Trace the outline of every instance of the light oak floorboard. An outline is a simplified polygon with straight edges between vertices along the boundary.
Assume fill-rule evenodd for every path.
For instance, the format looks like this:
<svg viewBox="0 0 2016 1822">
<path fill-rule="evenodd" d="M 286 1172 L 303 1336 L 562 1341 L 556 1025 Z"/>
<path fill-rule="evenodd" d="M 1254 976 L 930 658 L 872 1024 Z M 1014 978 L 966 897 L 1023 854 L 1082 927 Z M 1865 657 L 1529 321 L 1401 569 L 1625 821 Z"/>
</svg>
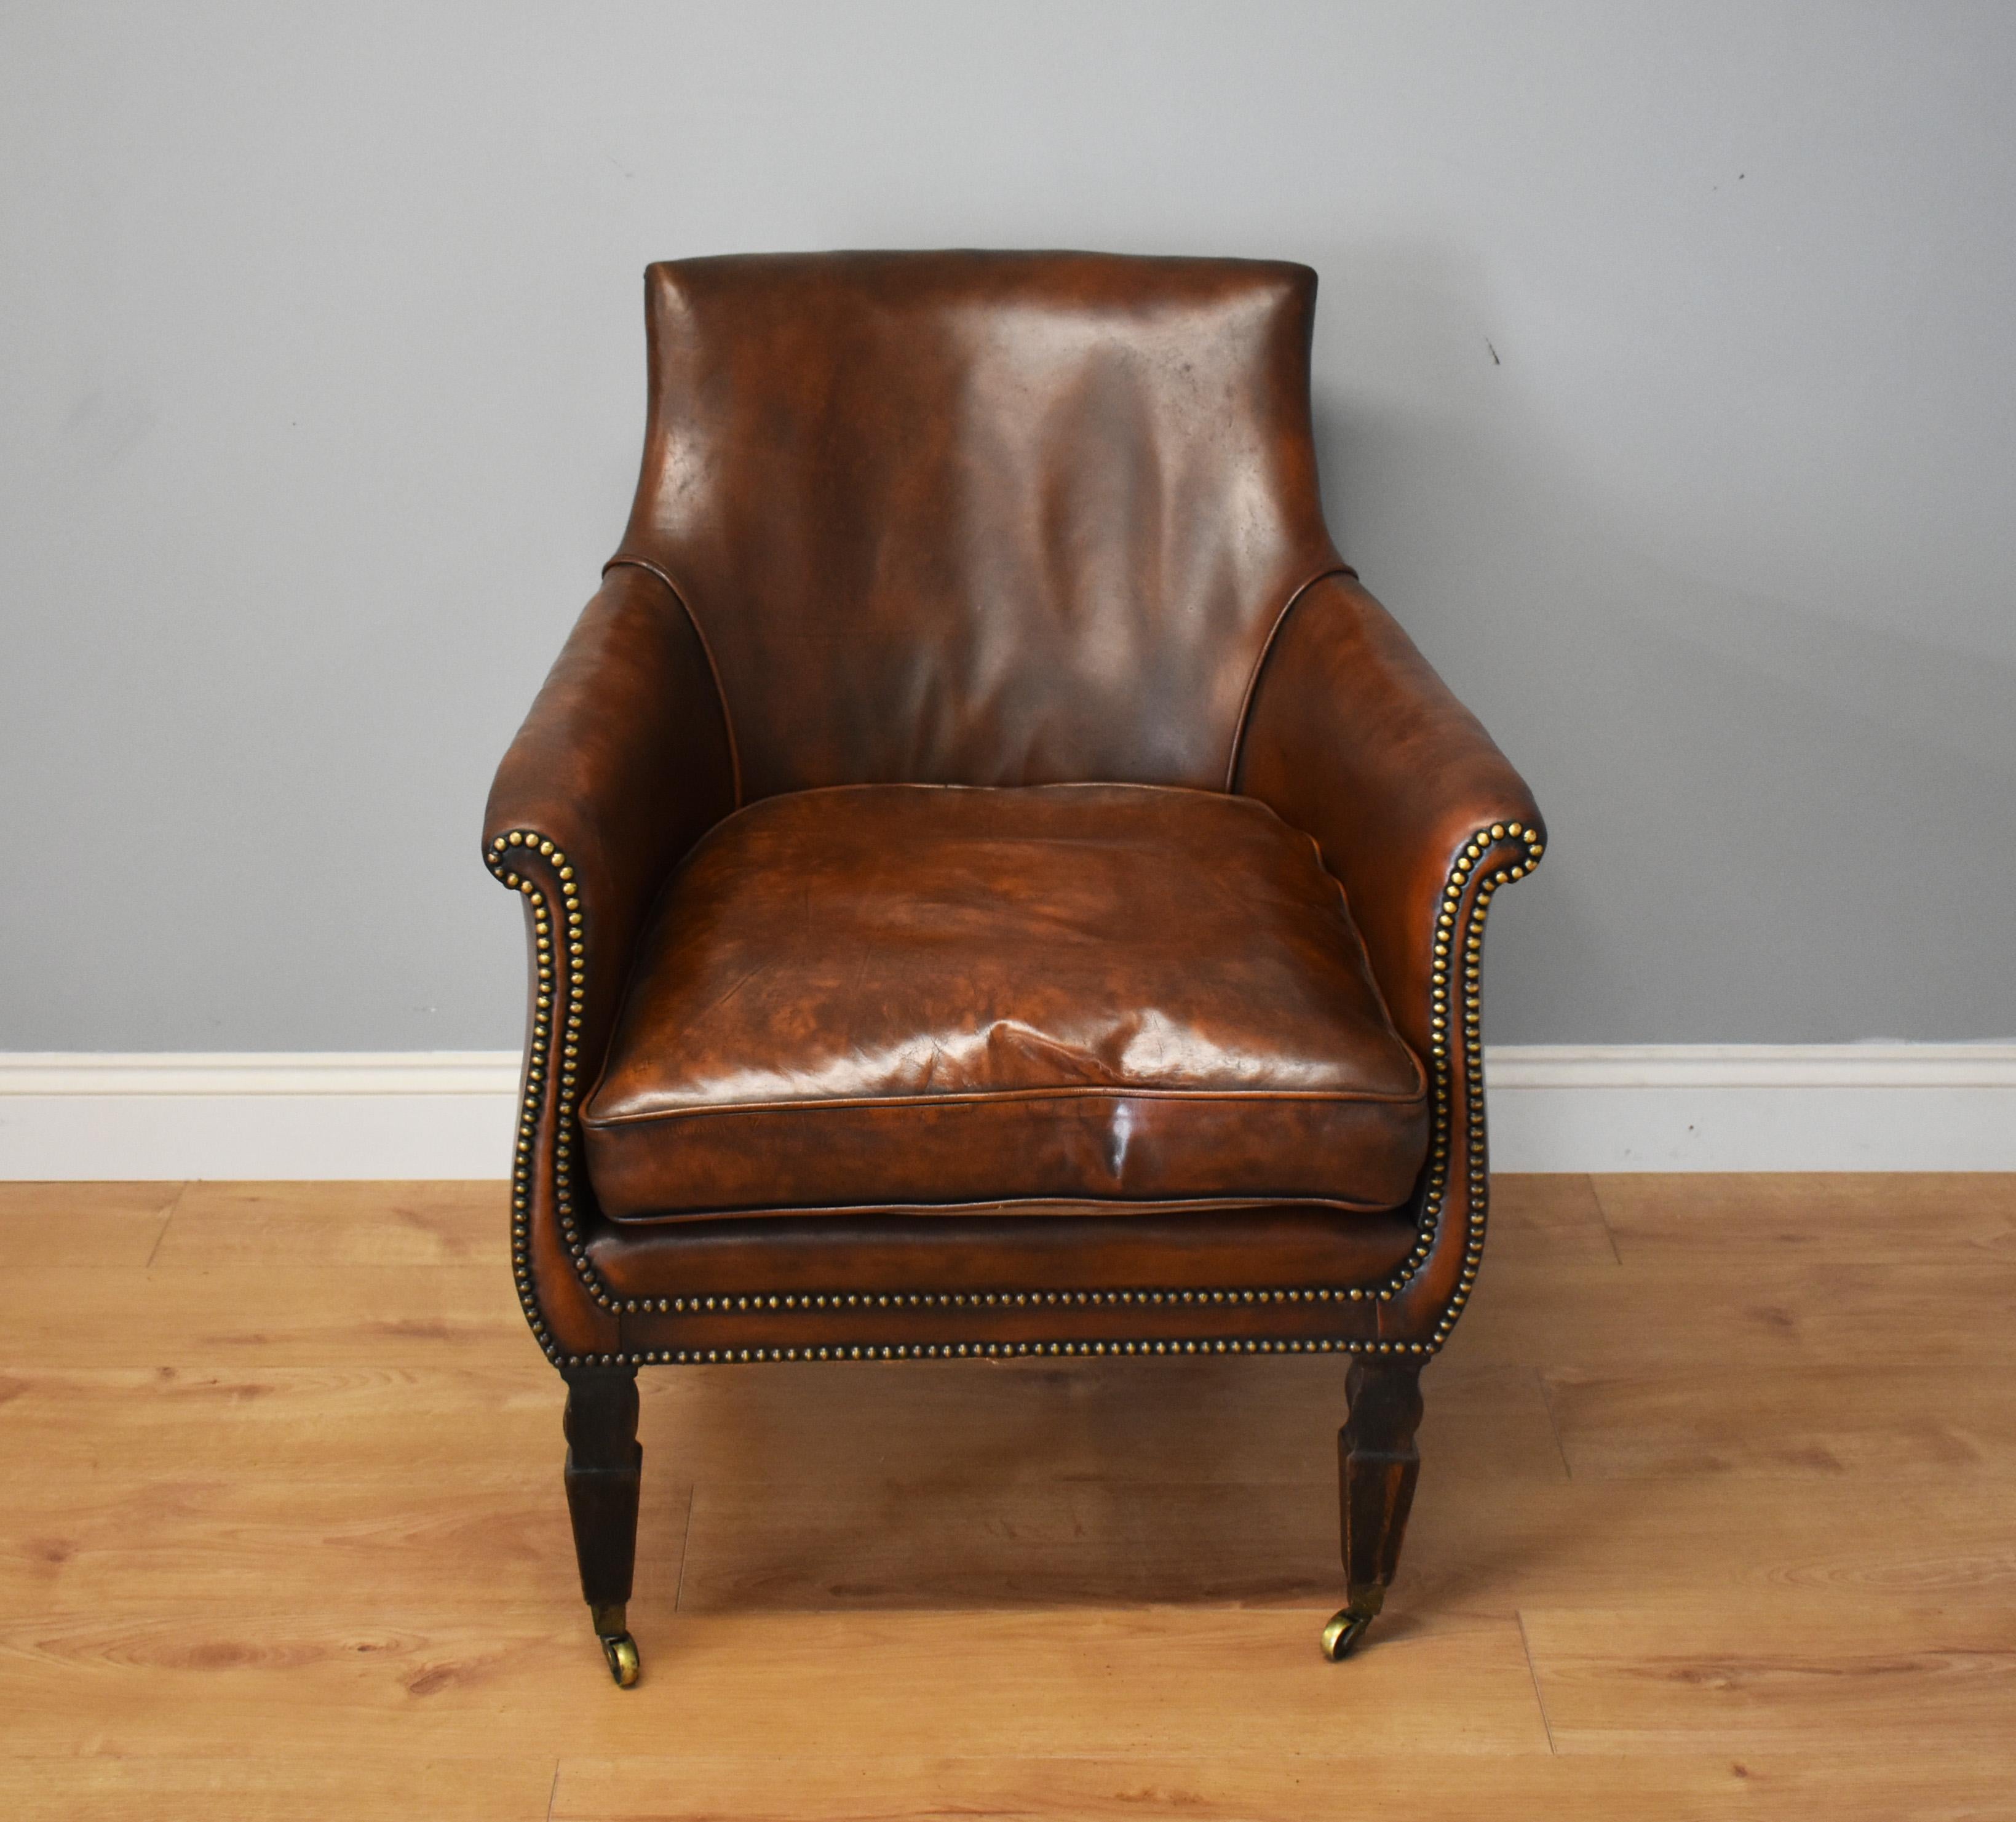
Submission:
<svg viewBox="0 0 2016 1822">
<path fill-rule="evenodd" d="M 1922 1605 L 1881 1600 L 1779 1599 L 1749 1602 L 1741 1612 L 1705 1604 L 1697 1608 L 1525 1609 L 1523 1621 L 1556 1752 L 1782 1751 L 1843 1741 L 1924 1759 L 1935 1751 L 2000 1759 L 2016 1773 L 2016 1603 L 1971 1598 Z M 2005 1776 L 2002 1800 L 2016 1803 L 2016 1780 Z"/>
<path fill-rule="evenodd" d="M 977 1498 L 960 1490 L 855 1480 L 831 1484 L 818 1496 L 709 1482 L 694 1498 L 679 1606 L 682 1614 L 862 1609 L 1213 1604 L 1310 1608 L 1334 1594 L 1340 1569 L 1334 1483 L 1226 1486 L 1088 1482 Z M 1687 1609 L 1701 1604 L 1712 1565 L 1715 1597 L 1733 1604 L 1761 1598 L 2016 1601 L 2016 1480 L 1978 1477 L 1939 1489 L 1936 1525 L 1927 1525 L 1925 1489 L 1907 1480 L 1697 1478 L 1669 1482 L 1515 1479 L 1453 1467 L 1430 1455 L 1424 1465 L 1400 1579 L 1382 1619 L 1514 1619 L 1524 1604 L 1601 1603 L 1626 1589 L 1635 1602 Z"/>
<path fill-rule="evenodd" d="M 413 1822 L 545 1822 L 556 1790 L 557 1764 L 549 1759 L 502 1755 L 430 1759 L 388 1749 L 364 1759 L 341 1756 L 209 1759 L 109 1756 L 45 1759 L 0 1758 L 0 1811 L 15 1822 L 336 1822 L 375 1817 L 411 1818 Z"/>
<path fill-rule="evenodd" d="M 786 1496 L 875 1478 L 987 1497 L 1013 1488 L 1114 1482 L 1334 1485 L 1334 1434 L 1347 1409 L 1337 1363 L 1289 1358 L 1225 1363 L 1161 1361 L 698 1367 L 643 1376 L 639 1431 L 650 1475 L 686 1478 L 703 1465 L 711 1484 L 769 1487 Z M 203 1472 L 296 1476 L 363 1471 L 425 1476 L 442 1463 L 547 1475 L 557 1467 L 562 1387 L 521 1336 L 509 1364 L 444 1349 L 438 1364 L 369 1365 L 385 1349 L 360 1347 L 352 1363 L 322 1366 L 0 1368 L 0 1489 L 60 1474 L 63 1483 Z M 1422 1438 L 1439 1471 L 1509 1480 L 1565 1478 L 1539 1376 L 1525 1366 L 1439 1367 Z"/>
<path fill-rule="evenodd" d="M 164 1266 L 192 1266 L 203 1270 L 231 1262 L 279 1266 L 434 1266 L 458 1263 L 493 1264 L 509 1240 L 509 1191 L 505 1181 L 412 1183 L 207 1183 L 191 1184 L 175 1210 L 154 1262 Z"/>
<path fill-rule="evenodd" d="M 1484 1279 L 1452 1346 L 1424 1376 L 1424 1471 L 1401 1577 L 1366 1651 L 1341 1667 L 1321 1662 L 1315 1633 L 1340 1596 L 1334 1470 L 1346 1363 L 1339 1358 L 713 1367 L 644 1376 L 645 1501 L 633 1619 L 646 1665 L 637 1691 L 609 1686 L 578 1596 L 560 1485 L 561 1387 L 524 1335 L 503 1258 L 500 1185 L 13 1186 L 0 1197 L 0 1236 L 22 1235 L 0 1301 L 0 1815 L 33 1817 L 465 1816 L 594 1818 L 1240 1816 L 1964 1817 L 2016 1815 L 2007 1742 L 2016 1730 L 2016 1183 L 2005 1179 L 1502 1179 Z"/>
<path fill-rule="evenodd" d="M 185 1187 L 180 1183 L 101 1183 L 0 1182 L 0 1241 L 9 1270 L 19 1266 L 85 1267 L 97 1272 L 146 1266 L 163 1237 L 170 1212 Z"/>
<path fill-rule="evenodd" d="M 1809 1256 L 1834 1262 L 1903 1263 L 1934 1256 L 2016 1255 L 2016 1174 L 1825 1173 L 1659 1173 L 1600 1175 L 1590 1179 L 1622 1261 L 1712 1256 L 1737 1264 Z"/>
<path fill-rule="evenodd" d="M 1495 1258 L 1572 1260 L 1616 1264 L 1619 1258 L 1589 1176 L 1574 1174 L 1499 1175 L 1493 1179 L 1489 1212 L 1490 1255 Z"/>
<path fill-rule="evenodd" d="M 1471 1304 L 1431 1375 L 1455 1363 L 1528 1362 L 1629 1368 L 1651 1365 L 1753 1365 L 1762 1370 L 1802 1364 L 1946 1365 L 1980 1370 L 2011 1359 L 2010 1315 L 2016 1310 L 2016 1258 L 1987 1255 L 1958 1269 L 1953 1262 L 1831 1262 L 1805 1256 L 1737 1270 L 1705 1255 L 1652 1263 L 1635 1258 L 1622 1266 L 1488 1258 Z"/>
<path fill-rule="evenodd" d="M 1557 1822 L 1720 1822 L 1721 1818 L 1884 1818 L 1885 1822 L 1986 1822 L 2010 1813 L 1996 1792 L 2008 1767 L 1993 1756 L 1913 1765 L 1858 1755 L 1822 1760 L 1780 1755 L 1547 1757 L 1478 1754 L 1428 1761 L 1356 1752 L 1337 1758 L 1274 1758 L 1233 1752 L 1214 1760 L 1103 1755 L 1064 1759 L 838 1757 L 812 1762 L 751 1759 L 563 1759 L 554 1797 L 553 1822 L 1044 1822 L 1060 1817 L 1106 1822 L 1180 1816 L 1193 1822 L 1334 1822 L 1339 1816 L 1404 1817 L 1410 1822 L 1479 1822 L 1480 1818 L 1532 1816 Z"/>
<path fill-rule="evenodd" d="M 2016 1377 L 2004 1366 L 1992 1371 L 1945 1366 L 1873 1368 L 1843 1365 L 1705 1367 L 1684 1365 L 1628 1373 L 1566 1367 L 1543 1374 L 1563 1452 L 1574 1478 L 1713 1475 L 1890 1474 L 1909 1477 L 1931 1493 L 1953 1479 L 1985 1471 L 2016 1479 Z"/>
<path fill-rule="evenodd" d="M 337 1269 L 315 1262 L 162 1266 L 128 1273 L 27 1266 L 0 1274 L 0 1372 L 20 1366 L 152 1366 L 164 1363 L 319 1365 L 333 1360 L 404 1363 L 452 1348 L 505 1361 L 525 1359 L 529 1343 L 503 1257 L 484 1265 Z"/>
<path fill-rule="evenodd" d="M 630 1614 L 646 1662 L 644 1682 L 626 1696 L 610 1687 L 581 1615 L 483 1601 L 448 1619 L 393 1615 L 372 1624 L 312 1615 L 189 1610 L 110 1617 L 48 1614 L 0 1620 L 0 1711 L 9 1716 L 9 1752 L 258 1756 L 280 1747 L 296 1756 L 353 1750 L 372 1739 L 397 1740 L 402 1751 L 465 1755 L 508 1745 L 515 1752 L 661 1753 L 680 1741 L 718 1753 L 811 1759 L 855 1751 L 863 1740 L 892 1755 L 941 1752 L 951 1741 L 980 1755 L 1125 1752 L 1210 1758 L 1222 1749 L 1231 1691 L 1242 1750 L 1287 1755 L 1367 1752 L 1546 1752 L 1546 1735 L 1517 1624 L 1456 1620 L 1391 1628 L 1381 1655 L 1364 1656 L 1344 1696 L 1315 1641 L 1328 1608 L 1255 1612 L 1218 1608 L 679 1616 L 643 1601 Z"/>
<path fill-rule="evenodd" d="M 9 1521 L 0 1539 L 0 1611 L 90 1614 L 144 1610 L 159 1603 L 163 1589 L 195 1608 L 225 1611 L 252 1591 L 266 1611 L 412 1615 L 465 1611 L 490 1597 L 567 1607 L 578 1598 L 556 1450 L 539 1462 L 517 1464 L 510 1473 L 459 1472 L 452 1481 L 407 1471 L 344 1473 L 332 1462 L 315 1474 L 137 1478 L 67 1489 L 67 1497 L 53 1497 L 49 1485 L 9 1491 Z M 692 1489 L 667 1475 L 647 1479 L 639 1520 L 639 1597 L 672 1604 L 678 1591 Z"/>
</svg>

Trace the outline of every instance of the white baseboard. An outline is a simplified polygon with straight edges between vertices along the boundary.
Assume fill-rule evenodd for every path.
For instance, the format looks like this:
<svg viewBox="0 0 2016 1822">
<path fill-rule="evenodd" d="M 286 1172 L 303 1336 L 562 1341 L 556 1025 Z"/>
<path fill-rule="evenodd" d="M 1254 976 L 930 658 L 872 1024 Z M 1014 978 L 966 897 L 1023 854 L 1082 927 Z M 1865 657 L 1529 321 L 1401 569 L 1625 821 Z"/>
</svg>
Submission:
<svg viewBox="0 0 2016 1822">
<path fill-rule="evenodd" d="M 1511 1172 L 2016 1170 L 2016 1043 L 1843 1046 L 1499 1046 L 1488 1052 L 1492 1161 Z M 519 1070 L 515 1053 L 0 1054 L 0 1180 L 470 1178 L 502 1176 L 509 1150 Z"/>
<path fill-rule="evenodd" d="M 1492 1163 L 1506 1172 L 2016 1171 L 2016 1044 L 1870 1044 L 1827 1046 L 1508 1046 L 1487 1050 L 1486 1074 Z"/>
<path fill-rule="evenodd" d="M 507 1174 L 520 1064 L 516 1053 L 0 1053 L 0 1180 L 478 1179 Z"/>
</svg>

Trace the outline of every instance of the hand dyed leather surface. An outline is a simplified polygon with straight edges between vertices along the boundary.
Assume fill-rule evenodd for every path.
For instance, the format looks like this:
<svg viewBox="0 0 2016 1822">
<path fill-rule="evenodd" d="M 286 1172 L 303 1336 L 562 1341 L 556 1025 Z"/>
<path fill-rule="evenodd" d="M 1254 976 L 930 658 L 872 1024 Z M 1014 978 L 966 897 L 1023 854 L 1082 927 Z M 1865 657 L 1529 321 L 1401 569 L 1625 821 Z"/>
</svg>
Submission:
<svg viewBox="0 0 2016 1822">
<path fill-rule="evenodd" d="M 653 267 L 648 280 L 652 383 L 644 469 L 626 538 L 497 776 L 485 843 L 517 833 L 507 870 L 556 920 L 576 888 L 584 916 L 550 952 L 581 970 L 577 1003 L 554 991 L 535 1007 L 553 1027 L 529 1052 L 514 1217 L 520 1293 L 553 1358 L 746 1357 L 764 1344 L 996 1345 L 1140 1336 L 1419 1349 L 1443 1334 L 1474 1273 L 1481 1209 L 1481 1083 L 1456 1028 L 1478 991 L 1460 972 L 1485 873 L 1525 854 L 1492 826 L 1538 826 L 1524 783 L 1337 557 L 1323 524 L 1308 419 L 1312 274 L 1258 262 L 959 253 L 736 257 Z M 1392 1088 L 1377 1006 L 1430 1075 L 1428 1154 L 1393 1125 L 1404 1101 L 1366 1098 L 1348 1130 L 1184 1149 L 1164 1109 L 1117 1147 L 1114 1110 L 1157 1098 L 1093 1081 L 1098 1117 L 1053 1144 L 913 1147 L 907 1136 L 718 1148 L 712 1194 L 772 1211 L 825 1173 L 875 1185 L 852 1212 L 697 1215 L 690 1160 L 653 1183 L 598 1154 L 553 1092 L 561 1070 L 595 1084 L 617 1025 L 650 1027 L 664 970 L 721 970 L 673 910 L 727 832 L 815 787 L 874 783 L 1027 787 L 1060 781 L 1125 782 L 1244 793 L 1317 841 L 1359 930 L 1313 962 L 1295 919 L 1185 949 L 1190 903 L 1219 892 L 1231 850 L 1188 850 L 1189 884 L 1139 895 L 1118 961 L 1065 995 L 1045 944 L 1038 965 L 971 971 L 988 994 L 954 1011 L 953 968 L 930 986 L 932 934 L 909 925 L 916 965 L 865 1042 L 866 1001 L 831 1023 L 832 1000 L 749 1025 L 740 1064 L 698 1041 L 733 1009 L 658 1030 L 667 1082 L 922 1081 L 916 1041 L 1005 1029 L 1019 1041 L 952 1046 L 963 1065 L 1112 1064 L 1180 997 L 1161 982 L 1258 947 L 1276 967 L 1201 1022 L 1215 1068 L 1354 1070 Z M 889 888 L 884 920 L 794 860 L 764 888 L 794 967 L 816 953 L 814 898 L 840 902 L 887 956 L 905 924 L 916 843 L 872 859 Z M 949 1158 L 974 1177 L 981 1154 L 1067 1196 L 922 1217 L 891 1208 Z M 1082 1185 L 1100 1176 L 1130 1190 L 1213 1179 L 1219 1205 L 1095 1213 Z M 751 1301 L 790 1284 L 845 1291 L 845 1316 Z M 1350 1001 L 1352 1042 L 1312 1043 L 1309 1021 Z M 1440 895 L 1467 843 L 1481 854 L 1453 914 Z M 671 1310 L 694 1289 L 737 1294 L 735 1313 Z M 1436 967 L 1458 968 L 1456 1003 L 1433 1010 Z M 1366 1212 L 1341 1205 L 1370 1194 L 1421 1219 Z M 1280 887 L 1289 863 L 1270 848 L 1255 876 Z M 980 1301 L 919 1303 L 933 1280 Z M 1087 1302 L 1102 1280 L 1145 1291 Z M 1364 1300 L 1298 1289 L 1364 1283 Z M 1101 878 L 1100 843 L 1071 848 Z M 1010 1194 L 993 1170 L 977 1201 Z M 1197 1287 L 1179 1305 L 1150 1287 Z"/>
<path fill-rule="evenodd" d="M 617 563 L 639 562 L 663 574 L 694 614 L 718 663 L 747 798 L 836 783 L 912 781 L 1009 784 L 1106 779 L 1222 787 L 1241 708 L 1268 633 L 1297 589 L 1340 564 L 1323 521 L 1309 427 L 1309 358 L 1316 278 L 1305 267 L 1258 261 L 1130 259 L 1082 254 L 955 252 L 723 257 L 653 265 L 647 281 L 652 385 L 643 474 Z"/>
<path fill-rule="evenodd" d="M 591 1172 L 603 1209 L 611 1216 L 895 1206 L 950 1213 L 968 1204 L 1022 1204 L 1029 1215 L 1098 1203 L 1115 1213 L 1171 1202 L 1311 1201 L 1381 1210 L 1404 1201 L 1424 1159 L 1427 1119 L 1422 1071 L 1387 1018 L 1337 884 L 1319 866 L 1315 844 L 1251 799 L 1185 789 L 1091 784 L 1001 789 L 871 785 L 789 794 L 750 806 L 713 830 L 679 874 L 645 936 L 602 1079 L 582 1112 Z"/>
</svg>

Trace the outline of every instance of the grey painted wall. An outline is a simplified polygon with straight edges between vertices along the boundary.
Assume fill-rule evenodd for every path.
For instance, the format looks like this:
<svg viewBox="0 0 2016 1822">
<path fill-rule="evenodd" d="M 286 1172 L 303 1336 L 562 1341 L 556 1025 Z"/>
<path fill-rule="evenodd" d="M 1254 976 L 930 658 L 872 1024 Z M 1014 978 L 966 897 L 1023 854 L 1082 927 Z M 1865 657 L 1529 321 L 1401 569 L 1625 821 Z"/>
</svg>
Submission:
<svg viewBox="0 0 2016 1822">
<path fill-rule="evenodd" d="M 1327 488 L 1341 544 L 1535 782 L 1556 834 L 1548 863 L 1494 917 L 1491 1036 L 1501 1041 L 1798 1041 L 2016 1034 L 2009 867 L 2016 697 L 2016 10 L 2006 6 L 1330 5 L 365 5 L 10 6 L 0 28 L 0 449 L 6 909 L 0 947 L 0 1049 L 449 1048 L 515 1044 L 522 1006 L 520 921 L 475 852 L 487 778 L 621 528 L 642 430 L 641 267 L 651 257 L 721 250 L 874 245 L 1052 245 L 1294 256 L 1323 275 L 1316 365 Z"/>
</svg>

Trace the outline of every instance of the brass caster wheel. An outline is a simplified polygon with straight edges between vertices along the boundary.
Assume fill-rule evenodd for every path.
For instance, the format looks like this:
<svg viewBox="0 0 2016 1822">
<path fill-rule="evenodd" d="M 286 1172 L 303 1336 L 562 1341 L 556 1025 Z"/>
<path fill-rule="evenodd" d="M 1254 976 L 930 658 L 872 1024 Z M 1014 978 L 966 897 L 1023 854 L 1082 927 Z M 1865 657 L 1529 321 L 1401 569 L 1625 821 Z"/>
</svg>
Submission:
<svg viewBox="0 0 2016 1822">
<path fill-rule="evenodd" d="M 1383 1604 L 1384 1586 L 1375 1585 L 1353 1590 L 1351 1601 L 1330 1619 L 1322 1633 L 1322 1648 L 1326 1658 L 1334 1663 L 1348 1657 L 1358 1647 Z"/>
<path fill-rule="evenodd" d="M 602 1637 L 600 1640 L 612 1677 L 618 1687 L 630 1688 L 638 1682 L 640 1671 L 640 1662 L 635 1641 L 628 1632 Z"/>
<path fill-rule="evenodd" d="M 618 1687 L 630 1688 L 637 1683 L 640 1672 L 640 1661 L 635 1640 L 627 1629 L 627 1617 L 624 1604 L 591 1607 L 592 1619 L 612 1677 Z"/>
</svg>

